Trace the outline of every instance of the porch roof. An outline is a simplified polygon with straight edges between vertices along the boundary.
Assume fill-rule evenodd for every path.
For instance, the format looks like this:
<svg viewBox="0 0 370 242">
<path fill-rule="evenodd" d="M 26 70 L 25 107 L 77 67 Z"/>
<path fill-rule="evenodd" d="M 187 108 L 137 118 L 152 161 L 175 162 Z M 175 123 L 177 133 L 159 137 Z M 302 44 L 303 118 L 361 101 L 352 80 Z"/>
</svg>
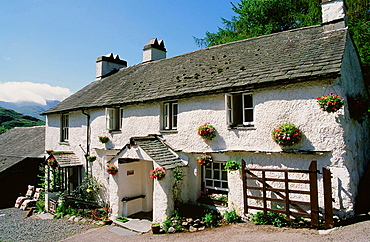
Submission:
<svg viewBox="0 0 370 242">
<path fill-rule="evenodd" d="M 62 151 L 60 152 L 53 152 L 52 154 L 60 166 L 61 167 L 68 167 L 77 166 L 81 166 L 82 164 L 76 154 L 71 151 Z"/>
<path fill-rule="evenodd" d="M 131 138 L 131 144 L 135 144 L 140 146 L 157 164 L 166 169 L 172 169 L 177 167 L 184 166 L 183 162 L 170 147 L 163 142 L 157 135 L 150 135 L 145 137 L 135 137 Z"/>
</svg>

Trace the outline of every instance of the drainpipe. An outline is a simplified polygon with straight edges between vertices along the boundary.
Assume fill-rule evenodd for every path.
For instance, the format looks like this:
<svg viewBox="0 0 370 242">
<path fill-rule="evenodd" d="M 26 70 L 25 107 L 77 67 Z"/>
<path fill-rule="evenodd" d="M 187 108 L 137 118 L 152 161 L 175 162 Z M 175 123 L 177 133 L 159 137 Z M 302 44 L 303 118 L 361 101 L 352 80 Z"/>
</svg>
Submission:
<svg viewBox="0 0 370 242">
<path fill-rule="evenodd" d="M 86 110 L 82 110 L 82 114 L 86 115 L 87 119 L 87 123 L 86 138 L 86 150 L 85 155 L 86 169 L 86 173 L 88 176 L 88 165 L 89 165 L 87 160 L 87 156 L 91 155 L 90 154 L 90 116 L 89 114 L 84 111 Z"/>
</svg>

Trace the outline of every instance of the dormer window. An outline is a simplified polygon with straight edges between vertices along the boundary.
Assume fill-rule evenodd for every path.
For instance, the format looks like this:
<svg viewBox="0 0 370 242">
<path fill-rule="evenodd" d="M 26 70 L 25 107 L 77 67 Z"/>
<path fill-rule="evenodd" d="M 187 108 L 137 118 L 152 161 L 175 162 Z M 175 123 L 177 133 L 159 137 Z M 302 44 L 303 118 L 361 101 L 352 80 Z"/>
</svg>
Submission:
<svg viewBox="0 0 370 242">
<path fill-rule="evenodd" d="M 175 130 L 177 129 L 177 125 L 178 107 L 178 103 L 174 101 L 172 102 L 167 102 L 163 104 L 163 129 L 168 130 Z"/>
<path fill-rule="evenodd" d="M 107 108 L 106 111 L 106 121 L 107 129 L 110 131 L 117 131 L 121 130 L 121 121 L 122 113 L 121 115 L 122 110 L 119 108 Z"/>
</svg>

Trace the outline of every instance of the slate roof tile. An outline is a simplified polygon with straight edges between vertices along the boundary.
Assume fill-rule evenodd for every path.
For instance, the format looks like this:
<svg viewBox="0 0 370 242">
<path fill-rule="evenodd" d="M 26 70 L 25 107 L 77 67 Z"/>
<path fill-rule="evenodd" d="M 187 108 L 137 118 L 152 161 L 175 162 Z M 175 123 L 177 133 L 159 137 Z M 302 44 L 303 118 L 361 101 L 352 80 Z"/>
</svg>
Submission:
<svg viewBox="0 0 370 242">
<path fill-rule="evenodd" d="M 281 81 L 294 81 L 315 76 L 324 77 L 334 77 L 339 74 L 347 36 L 347 29 L 332 31 L 325 31 L 322 26 L 313 26 L 304 28 L 262 36 L 207 48 L 181 55 L 148 63 L 143 63 L 125 68 L 110 76 L 93 82 L 45 112 L 47 114 L 94 107 L 119 106 L 141 102 L 178 98 L 185 96 L 205 94 L 232 88 L 246 88 L 250 86 L 266 85 L 270 82 L 277 83 Z"/>
</svg>

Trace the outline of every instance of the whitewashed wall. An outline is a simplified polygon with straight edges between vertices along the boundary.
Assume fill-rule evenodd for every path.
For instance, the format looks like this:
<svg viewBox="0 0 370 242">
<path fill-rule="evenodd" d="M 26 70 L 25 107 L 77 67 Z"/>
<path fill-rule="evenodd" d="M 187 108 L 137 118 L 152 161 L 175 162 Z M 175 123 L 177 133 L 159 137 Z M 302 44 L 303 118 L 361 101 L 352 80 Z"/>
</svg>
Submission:
<svg viewBox="0 0 370 242">
<path fill-rule="evenodd" d="M 209 152 L 216 156 L 216 160 L 225 161 L 231 159 L 238 160 L 245 159 L 248 166 L 307 169 L 311 160 L 318 160 L 319 167 L 328 167 L 333 173 L 333 194 L 335 201 L 334 207 L 338 214 L 352 214 L 354 198 L 357 193 L 357 185 L 367 158 L 369 155 L 367 122 L 359 124 L 349 118 L 347 104 L 339 112 L 331 113 L 321 111 L 315 98 L 332 92 L 344 97 L 351 92 L 356 92 L 362 90 L 363 86 L 359 81 L 359 76 L 351 71 L 359 64 L 354 61 L 348 61 L 343 63 L 343 71 L 341 79 L 335 80 L 315 81 L 258 89 L 253 93 L 255 108 L 255 126 L 251 129 L 242 130 L 228 129 L 226 122 L 225 99 L 224 94 L 211 95 L 178 100 L 178 132 L 165 132 L 161 134 L 175 150 L 179 150 L 184 157 L 188 156 L 189 163 L 186 171 L 187 175 L 183 183 L 182 196 L 184 200 L 195 201 L 199 196 L 201 182 L 200 173 L 200 167 L 196 162 L 196 156 L 204 152 Z M 117 178 L 108 176 L 104 171 L 107 160 L 107 155 L 115 155 L 134 136 L 145 136 L 149 134 L 160 134 L 160 102 L 156 102 L 148 104 L 132 105 L 124 107 L 123 131 L 110 133 L 106 129 L 105 109 L 90 110 L 91 120 L 91 155 L 98 155 L 98 160 L 92 164 L 93 173 L 105 187 L 105 196 L 111 204 L 118 204 L 119 191 Z M 79 111 L 70 113 L 70 138 L 69 145 L 61 144 L 59 140 L 60 115 L 49 115 L 46 142 L 46 149 L 63 150 L 73 150 L 83 161 L 83 153 L 79 145 L 86 149 L 86 116 Z M 323 151 L 323 155 L 302 155 L 280 154 L 281 148 L 271 139 L 271 131 L 280 124 L 286 122 L 292 122 L 303 131 L 303 138 L 301 142 L 293 147 L 295 149 Z M 154 209 L 156 221 L 162 219 L 162 213 L 168 214 L 174 202 L 166 196 L 171 193 L 172 180 L 154 182 Z M 230 190 L 230 198 L 237 204 L 240 209 L 243 207 L 240 180 L 237 175 L 232 175 L 229 180 Z M 197 127 L 209 121 L 217 129 L 217 135 L 215 139 L 207 142 L 197 135 Z M 106 135 L 110 138 L 109 144 L 101 144 L 96 137 Z M 354 58 L 349 50 L 345 56 L 350 60 Z M 246 152 L 244 151 L 260 151 L 260 153 Z M 120 211 L 119 204 L 116 209 Z"/>
</svg>

